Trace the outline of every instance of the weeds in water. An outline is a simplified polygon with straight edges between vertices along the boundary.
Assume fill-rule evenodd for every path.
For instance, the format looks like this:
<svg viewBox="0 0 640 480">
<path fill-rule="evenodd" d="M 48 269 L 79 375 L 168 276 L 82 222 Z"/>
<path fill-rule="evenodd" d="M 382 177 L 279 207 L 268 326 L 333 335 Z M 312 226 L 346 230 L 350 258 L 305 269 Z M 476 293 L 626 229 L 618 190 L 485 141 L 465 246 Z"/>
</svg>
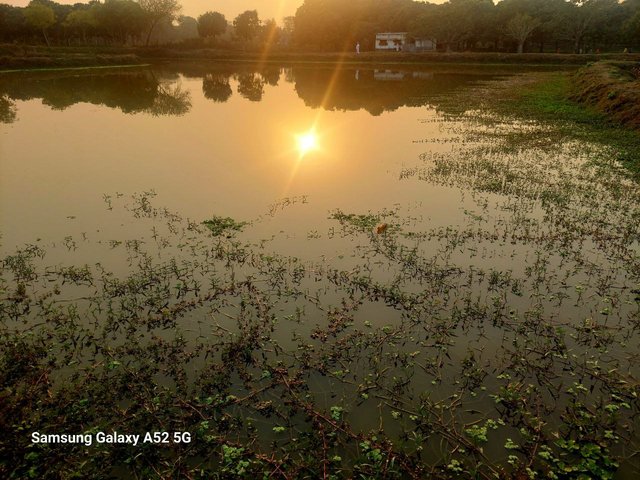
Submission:
<svg viewBox="0 0 640 480">
<path fill-rule="evenodd" d="M 224 233 L 231 234 L 234 232 L 240 232 L 248 224 L 245 222 L 238 222 L 233 219 L 234 218 L 226 217 L 213 216 L 212 218 L 203 222 L 202 223 L 211 231 L 214 236 L 218 236 Z"/>
</svg>

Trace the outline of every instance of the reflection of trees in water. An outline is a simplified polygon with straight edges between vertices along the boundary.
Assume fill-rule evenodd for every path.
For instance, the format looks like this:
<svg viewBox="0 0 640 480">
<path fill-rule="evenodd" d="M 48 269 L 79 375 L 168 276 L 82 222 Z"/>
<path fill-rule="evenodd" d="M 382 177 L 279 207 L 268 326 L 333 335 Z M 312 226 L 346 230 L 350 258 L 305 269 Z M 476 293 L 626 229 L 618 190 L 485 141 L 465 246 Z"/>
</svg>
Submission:
<svg viewBox="0 0 640 480">
<path fill-rule="evenodd" d="M 204 95 L 207 99 L 222 103 L 226 102 L 232 96 L 232 90 L 229 81 L 229 76 L 225 76 L 224 74 L 204 74 L 202 89 Z"/>
<path fill-rule="evenodd" d="M 120 109 L 123 113 L 149 112 L 154 115 L 181 115 L 189 111 L 191 105 L 189 94 L 179 86 L 173 86 L 163 77 L 162 82 L 149 72 L 128 72 L 124 73 L 79 74 L 51 74 L 19 75 L 3 78 L 0 82 L 0 97 L 15 100 L 41 99 L 43 104 L 57 110 L 63 110 L 77 103 L 88 103 Z M 0 110 L 4 111 L 4 107 L 0 106 Z"/>
<path fill-rule="evenodd" d="M 374 116 L 403 107 L 429 105 L 449 112 L 454 106 L 442 100 L 455 89 L 467 86 L 481 79 L 489 79 L 489 75 L 477 73 L 437 73 L 402 70 L 364 70 L 346 69 L 336 72 L 330 68 L 312 68 L 298 67 L 283 69 L 277 66 L 225 65 L 188 65 L 174 68 L 166 67 L 151 70 L 96 73 L 43 73 L 0 77 L 0 121 L 7 123 L 15 120 L 17 112 L 13 101 L 40 98 L 45 105 L 61 110 L 80 102 L 90 103 L 119 109 L 125 113 L 146 112 L 155 115 L 184 115 L 191 109 L 191 93 L 178 83 L 182 77 L 201 79 L 204 97 L 218 103 L 226 102 L 233 94 L 233 80 L 237 82 L 237 92 L 245 99 L 255 102 L 263 100 L 266 85 L 277 86 L 283 74 L 286 82 L 294 83 L 296 94 L 310 107 L 331 110 L 365 110 Z"/>
<path fill-rule="evenodd" d="M 218 102 L 226 102 L 231 96 L 230 78 L 238 82 L 237 91 L 242 97 L 252 101 L 261 101 L 264 95 L 266 85 L 277 86 L 283 75 L 285 82 L 293 83 L 297 94 L 309 107 L 317 108 L 321 107 L 330 110 L 358 110 L 363 109 L 375 116 L 387 111 L 392 111 L 404 106 L 421 106 L 429 104 L 439 108 L 451 108 L 450 104 L 442 102 L 443 96 L 458 88 L 468 86 L 475 82 L 493 78 L 482 71 L 450 73 L 404 70 L 343 69 L 336 72 L 331 68 L 311 68 L 305 67 L 283 68 L 275 66 L 256 67 L 248 65 L 240 66 L 229 65 L 211 66 L 189 65 L 180 67 L 180 73 L 191 78 L 203 78 L 203 91 L 206 98 Z"/>
<path fill-rule="evenodd" d="M 260 101 L 264 93 L 264 88 L 265 82 L 262 76 L 255 73 L 241 73 L 236 76 L 236 78 L 239 83 L 237 89 L 238 93 L 243 97 L 251 101 Z"/>
<path fill-rule="evenodd" d="M 144 73 L 129 73 L 125 74 L 78 75 L 51 75 L 17 76 L 7 78 L 0 82 L 0 92 L 6 93 L 11 98 L 17 100 L 29 100 L 37 98 L 42 99 L 43 104 L 47 105 L 54 109 L 63 110 L 74 104 L 82 102 L 122 109 L 126 113 L 140 111 L 152 105 L 157 89 L 157 82 L 150 76 Z"/>
<path fill-rule="evenodd" d="M 265 82 L 271 86 L 277 86 L 280 78 L 280 67 L 266 67 L 260 71 L 260 75 L 261 75 Z"/>
<path fill-rule="evenodd" d="M 14 122 L 17 116 L 17 111 L 15 103 L 11 99 L 5 95 L 0 95 L 0 123 L 10 123 Z"/>
<path fill-rule="evenodd" d="M 283 71 L 282 67 L 272 65 L 258 66 L 254 65 L 218 64 L 186 63 L 175 66 L 171 73 L 178 73 L 188 79 L 202 79 L 202 90 L 205 98 L 220 103 L 228 101 L 233 94 L 233 84 L 232 80 L 238 82 L 237 91 L 242 97 L 252 101 L 261 101 L 264 95 L 266 86 L 277 86 Z"/>
<path fill-rule="evenodd" d="M 284 71 L 284 77 L 286 82 L 289 83 L 295 83 L 295 79 L 292 68 L 286 68 Z"/>
<path fill-rule="evenodd" d="M 363 109 L 376 116 L 386 111 L 392 111 L 404 106 L 437 105 L 440 101 L 438 97 L 481 78 L 477 75 L 453 74 L 443 74 L 424 72 L 404 71 L 343 70 L 336 72 L 332 69 L 293 68 L 291 75 L 297 93 L 307 106 L 314 108 L 321 107 L 328 110 L 356 110 Z"/>
<path fill-rule="evenodd" d="M 242 97 L 252 101 L 261 101 L 264 95 L 266 85 L 277 86 L 281 76 L 282 68 L 277 66 L 264 66 L 259 68 L 251 65 L 180 65 L 179 72 L 187 78 L 203 78 L 202 88 L 205 98 L 218 102 L 225 102 L 232 96 L 231 78 L 238 82 L 237 91 Z"/>
<path fill-rule="evenodd" d="M 153 104 L 144 111 L 156 116 L 168 115 L 179 116 L 186 114 L 191 109 L 190 92 L 182 89 L 181 83 L 174 84 L 176 85 L 166 84 L 159 84 L 157 92 Z"/>
</svg>

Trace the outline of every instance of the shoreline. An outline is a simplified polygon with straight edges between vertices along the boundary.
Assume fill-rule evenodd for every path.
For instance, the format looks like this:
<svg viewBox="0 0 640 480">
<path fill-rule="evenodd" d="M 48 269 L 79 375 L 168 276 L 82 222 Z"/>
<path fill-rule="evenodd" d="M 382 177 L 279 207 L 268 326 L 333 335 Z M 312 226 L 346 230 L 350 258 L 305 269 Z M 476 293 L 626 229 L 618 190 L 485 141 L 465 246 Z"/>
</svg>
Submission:
<svg viewBox="0 0 640 480">
<path fill-rule="evenodd" d="M 640 62 L 599 62 L 582 67 L 573 77 L 572 86 L 569 98 L 579 103 L 595 109 L 614 123 L 622 125 L 640 132 Z"/>
<path fill-rule="evenodd" d="M 608 92 L 610 86 L 595 77 L 608 70 L 611 64 L 604 62 L 599 62 L 569 74 L 561 72 L 542 73 L 523 82 L 516 80 L 513 86 L 502 92 L 501 100 L 497 99 L 493 104 L 499 114 L 514 115 L 539 121 L 551 122 L 554 126 L 556 135 L 563 137 L 571 137 L 612 147 L 613 158 L 624 167 L 635 180 L 640 180 L 640 131 L 637 126 L 623 119 L 633 118 L 633 114 L 640 106 L 640 100 L 632 100 L 628 93 L 625 97 L 628 103 L 613 111 L 604 108 L 593 100 L 589 101 L 584 96 L 584 77 L 588 77 L 592 86 L 596 84 L 596 89 L 600 94 L 593 98 L 606 98 L 608 102 L 616 102 L 620 100 L 620 96 L 609 98 Z"/>
<path fill-rule="evenodd" d="M 409 53 L 367 52 L 358 55 L 353 53 L 272 52 L 268 53 L 227 51 L 206 49 L 190 50 L 183 50 L 171 48 L 102 48 L 98 49 L 67 47 L 28 47 L 0 46 L 0 73 L 59 68 L 113 67 L 120 66 L 139 66 L 168 61 L 190 61 L 199 60 L 250 63 L 324 64 L 371 65 L 429 65 L 454 64 L 491 66 L 556 67 L 577 67 L 601 60 L 612 61 L 640 61 L 640 54 L 580 54 L 532 53 L 518 54 L 514 53 L 442 52 Z"/>
</svg>

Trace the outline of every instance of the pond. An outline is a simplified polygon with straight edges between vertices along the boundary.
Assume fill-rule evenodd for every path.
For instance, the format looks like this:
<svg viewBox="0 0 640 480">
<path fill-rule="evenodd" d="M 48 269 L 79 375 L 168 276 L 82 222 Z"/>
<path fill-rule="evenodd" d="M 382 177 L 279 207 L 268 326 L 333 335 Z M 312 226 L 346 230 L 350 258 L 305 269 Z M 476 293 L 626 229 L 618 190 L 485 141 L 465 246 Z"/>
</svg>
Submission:
<svg viewBox="0 0 640 480">
<path fill-rule="evenodd" d="M 231 66 L 206 68 L 190 66 L 179 69 L 139 69 L 6 76 L 0 79 L 2 95 L 14 105 L 15 118 L 2 129 L 2 222 L 5 245 L 14 245 L 41 237 L 65 236 L 71 228 L 88 230 L 103 221 L 95 216 L 104 216 L 103 194 L 156 190 L 164 203 L 197 220 L 215 214 L 246 220 L 273 214 L 273 205 L 305 199 L 306 205 L 284 223 L 303 232 L 326 225 L 327 212 L 332 208 L 378 209 L 419 199 L 438 207 L 429 211 L 443 221 L 458 211 L 457 198 L 440 187 L 425 193 L 423 182 L 397 181 L 403 166 L 412 166 L 423 151 L 425 138 L 445 137 L 436 121 L 438 97 L 488 75 L 348 69 L 333 77 L 333 69 L 268 67 L 257 73 L 248 67 Z M 303 155 L 298 145 L 299 137 L 313 131 L 318 145 Z M 264 225 L 265 232 L 281 226 Z M 325 102 L 327 87 L 333 88 Z"/>
<path fill-rule="evenodd" d="M 509 103 L 510 94 L 561 72 L 490 67 L 344 66 L 211 64 L 182 63 L 140 67 L 0 74 L 0 217 L 2 344 L 4 429 L 10 430 L 11 444 L 2 442 L 0 455 L 11 460 L 0 471 L 15 478 L 55 476 L 186 478 L 473 478 L 636 478 L 640 473 L 638 450 L 640 283 L 640 185 L 615 162 L 615 146 L 588 140 L 557 124 L 525 116 Z M 98 432 L 169 432 L 170 444 L 111 445 Z M 33 442 L 33 432 L 93 436 L 94 444 Z"/>
</svg>

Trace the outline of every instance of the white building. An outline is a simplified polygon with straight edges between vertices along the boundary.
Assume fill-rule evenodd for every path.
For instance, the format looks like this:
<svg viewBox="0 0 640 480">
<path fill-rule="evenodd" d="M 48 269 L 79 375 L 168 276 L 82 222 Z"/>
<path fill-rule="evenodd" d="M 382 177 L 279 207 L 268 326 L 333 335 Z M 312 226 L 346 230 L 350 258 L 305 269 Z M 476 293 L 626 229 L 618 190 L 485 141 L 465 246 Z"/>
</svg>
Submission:
<svg viewBox="0 0 640 480">
<path fill-rule="evenodd" d="M 407 51 L 411 52 L 422 51 L 431 51 L 436 50 L 436 44 L 435 40 L 422 37 L 415 38 L 409 36 L 407 32 L 385 32 L 376 34 L 375 49 L 383 51 Z"/>
<path fill-rule="evenodd" d="M 408 33 L 404 32 L 387 32 L 376 34 L 376 38 L 375 47 L 376 50 L 382 50 L 397 51 L 402 50 L 407 40 Z"/>
</svg>

